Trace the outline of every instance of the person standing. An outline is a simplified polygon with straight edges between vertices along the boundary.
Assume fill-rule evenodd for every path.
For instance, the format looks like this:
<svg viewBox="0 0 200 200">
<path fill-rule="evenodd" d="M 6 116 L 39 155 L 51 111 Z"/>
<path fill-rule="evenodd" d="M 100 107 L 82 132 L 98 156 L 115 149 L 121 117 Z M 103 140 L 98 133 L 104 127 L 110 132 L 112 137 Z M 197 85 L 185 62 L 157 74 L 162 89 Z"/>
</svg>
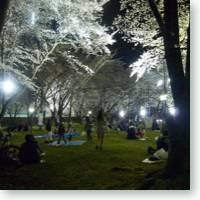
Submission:
<svg viewBox="0 0 200 200">
<path fill-rule="evenodd" d="M 51 119 L 48 119 L 47 122 L 46 126 L 46 130 L 48 131 L 46 140 L 48 141 L 46 142 L 51 142 L 53 140 L 53 136 L 52 127 Z"/>
<path fill-rule="evenodd" d="M 59 138 L 57 143 L 57 145 L 58 143 L 59 145 L 62 138 L 65 143 L 66 144 L 67 144 L 67 140 L 65 138 L 65 128 L 63 123 L 60 123 L 58 128 L 58 132 Z"/>
<path fill-rule="evenodd" d="M 92 124 L 89 117 L 86 117 L 85 130 L 87 134 L 87 140 L 88 142 L 92 142 Z"/>
<path fill-rule="evenodd" d="M 104 125 L 105 123 L 103 113 L 103 109 L 101 109 L 98 111 L 97 118 L 97 128 L 96 126 L 97 130 L 97 134 L 98 144 L 96 145 L 96 149 L 98 149 L 102 150 L 102 148 L 104 137 Z"/>
</svg>

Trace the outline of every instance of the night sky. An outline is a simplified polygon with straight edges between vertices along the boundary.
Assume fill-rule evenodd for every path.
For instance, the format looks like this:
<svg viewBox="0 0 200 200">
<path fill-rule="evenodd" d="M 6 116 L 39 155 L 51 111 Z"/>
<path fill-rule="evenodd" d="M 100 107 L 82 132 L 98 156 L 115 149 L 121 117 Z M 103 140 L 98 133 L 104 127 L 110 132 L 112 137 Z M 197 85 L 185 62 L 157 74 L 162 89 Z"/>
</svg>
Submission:
<svg viewBox="0 0 200 200">
<path fill-rule="evenodd" d="M 126 42 L 123 40 L 122 39 L 122 35 L 119 33 L 117 33 L 114 37 L 114 39 L 117 41 L 111 46 L 110 47 L 111 51 L 116 52 L 116 54 L 114 57 L 114 58 L 118 58 L 125 63 L 125 67 L 127 67 L 132 63 L 137 60 L 140 55 L 142 54 L 143 50 L 142 46 L 135 46 L 133 42 L 132 44 Z M 110 26 L 111 26 L 114 19 L 118 14 L 122 14 L 122 15 L 124 14 L 120 12 L 120 0 L 110 0 L 104 7 L 104 11 L 102 21 L 103 25 Z"/>
</svg>

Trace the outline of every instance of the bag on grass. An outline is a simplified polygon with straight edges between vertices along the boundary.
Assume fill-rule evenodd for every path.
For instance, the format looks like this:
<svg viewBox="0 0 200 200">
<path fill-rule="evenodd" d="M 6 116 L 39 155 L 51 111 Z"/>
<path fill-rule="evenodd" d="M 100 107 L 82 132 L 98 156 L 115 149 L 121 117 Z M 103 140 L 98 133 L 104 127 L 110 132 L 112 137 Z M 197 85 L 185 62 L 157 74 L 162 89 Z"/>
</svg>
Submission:
<svg viewBox="0 0 200 200">
<path fill-rule="evenodd" d="M 158 150 L 152 155 L 155 157 L 162 160 L 166 160 L 168 157 L 168 152 L 166 151 L 162 148 Z"/>
</svg>

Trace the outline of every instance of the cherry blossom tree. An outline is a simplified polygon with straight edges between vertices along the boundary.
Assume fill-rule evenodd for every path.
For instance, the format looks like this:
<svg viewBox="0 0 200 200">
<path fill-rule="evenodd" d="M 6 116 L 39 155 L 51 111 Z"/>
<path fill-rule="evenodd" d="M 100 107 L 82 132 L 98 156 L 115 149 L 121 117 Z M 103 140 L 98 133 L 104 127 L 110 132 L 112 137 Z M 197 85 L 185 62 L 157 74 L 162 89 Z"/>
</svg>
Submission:
<svg viewBox="0 0 200 200">
<path fill-rule="evenodd" d="M 113 44 L 112 34 L 108 34 L 108 29 L 100 24 L 102 10 L 102 6 L 108 1 L 82 1 L 78 0 L 74 1 L 62 1 L 58 0 L 54 1 L 49 1 L 45 0 L 41 1 L 21 1 L 11 0 L 8 9 L 7 17 L 6 17 L 3 30 L 1 36 L 1 57 L 0 68 L 4 75 L 11 74 L 25 86 L 31 89 L 38 90 L 37 81 L 38 74 L 44 66 L 50 63 L 55 63 L 56 57 L 63 56 L 72 68 L 76 69 L 77 73 L 82 72 L 92 76 L 95 72 L 89 67 L 81 62 L 79 58 L 80 54 L 87 56 L 93 55 L 100 56 L 107 54 L 107 55 L 111 54 L 107 45 Z"/>
</svg>

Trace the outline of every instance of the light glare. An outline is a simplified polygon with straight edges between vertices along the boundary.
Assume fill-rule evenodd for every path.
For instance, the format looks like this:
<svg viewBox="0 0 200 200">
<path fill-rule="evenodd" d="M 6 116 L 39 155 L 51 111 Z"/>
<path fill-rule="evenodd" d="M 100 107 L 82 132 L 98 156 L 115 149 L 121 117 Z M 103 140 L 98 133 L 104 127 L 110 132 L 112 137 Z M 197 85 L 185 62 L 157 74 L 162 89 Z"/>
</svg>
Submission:
<svg viewBox="0 0 200 200">
<path fill-rule="evenodd" d="M 177 112 L 175 107 L 170 107 L 169 109 L 169 113 L 174 116 L 174 114 L 175 116 Z"/>
<path fill-rule="evenodd" d="M 29 110 L 30 113 L 32 113 L 36 110 L 32 107 L 30 107 Z"/>
<path fill-rule="evenodd" d="M 146 116 L 146 112 L 145 108 L 141 108 L 140 113 L 141 116 L 144 117 Z"/>
<path fill-rule="evenodd" d="M 167 94 L 162 94 L 164 95 L 160 95 L 160 100 L 162 101 L 166 101 L 167 99 Z"/>
<path fill-rule="evenodd" d="M 163 85 L 163 80 L 159 80 L 157 83 L 157 87 L 159 87 Z"/>
<path fill-rule="evenodd" d="M 15 87 L 12 81 L 8 80 L 7 80 L 2 83 L 2 87 L 4 92 L 10 94 L 8 93 L 12 93 Z"/>
<path fill-rule="evenodd" d="M 88 111 L 88 114 L 91 115 L 92 113 L 92 111 Z"/>
<path fill-rule="evenodd" d="M 125 115 L 125 113 L 122 109 L 119 113 L 119 115 L 122 119 Z"/>
<path fill-rule="evenodd" d="M 36 16 L 35 18 L 35 14 L 36 13 L 32 12 L 31 17 L 31 25 L 34 25 L 35 24 Z"/>
</svg>

